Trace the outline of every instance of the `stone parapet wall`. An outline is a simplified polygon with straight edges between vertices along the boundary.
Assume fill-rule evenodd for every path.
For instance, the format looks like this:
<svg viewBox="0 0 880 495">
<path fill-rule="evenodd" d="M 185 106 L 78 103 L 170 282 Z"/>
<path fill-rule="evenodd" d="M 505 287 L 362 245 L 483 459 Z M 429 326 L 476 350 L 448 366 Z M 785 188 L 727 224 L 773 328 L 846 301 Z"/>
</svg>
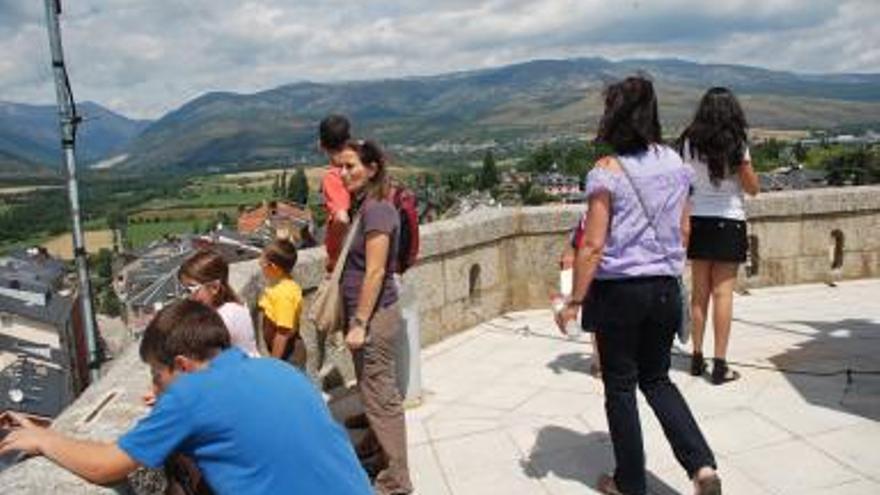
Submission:
<svg viewBox="0 0 880 495">
<path fill-rule="evenodd" d="M 485 209 L 454 219 L 422 226 L 422 251 L 419 263 L 406 274 L 405 282 L 415 287 L 421 317 L 422 345 L 427 345 L 509 311 L 547 306 L 549 293 L 558 285 L 558 258 L 569 230 L 583 206 L 547 206 L 528 208 Z M 854 187 L 850 188 L 772 193 L 748 200 L 749 234 L 757 239 L 757 266 L 741 270 L 740 288 L 828 281 L 880 276 L 880 187 Z M 149 383 L 148 370 L 139 362 L 135 345 L 116 360 L 107 373 L 56 420 L 54 427 L 77 436 L 109 440 L 125 432 L 145 410 L 139 400 Z M 4 494 L 37 493 L 104 493 L 99 489 L 63 471 L 44 459 L 30 459 L 0 474 Z M 307 303 L 323 276 L 324 249 L 303 250 L 293 276 L 304 287 Z M 253 301 L 263 285 L 257 261 L 234 264 L 231 273 L 231 283 L 248 301 Z M 137 487 L 151 486 L 155 479 L 142 473 L 134 478 Z M 318 363 L 310 362 L 312 372 Z M 132 490 L 128 485 L 118 490 Z M 306 324 L 304 334 L 311 332 Z"/>
<path fill-rule="evenodd" d="M 740 284 L 742 288 L 833 281 L 843 279 L 870 278 L 880 276 L 880 186 L 857 187 L 769 193 L 747 201 L 751 250 L 757 253 L 756 273 L 747 268 L 740 271 Z"/>
</svg>

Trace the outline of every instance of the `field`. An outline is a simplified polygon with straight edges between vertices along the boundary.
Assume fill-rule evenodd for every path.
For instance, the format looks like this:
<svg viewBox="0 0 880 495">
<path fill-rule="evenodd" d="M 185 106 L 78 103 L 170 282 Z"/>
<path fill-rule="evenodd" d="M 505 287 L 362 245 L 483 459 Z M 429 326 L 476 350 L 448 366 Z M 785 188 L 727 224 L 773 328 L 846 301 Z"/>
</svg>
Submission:
<svg viewBox="0 0 880 495">
<path fill-rule="evenodd" d="M 135 224 L 146 221 L 156 221 L 156 219 L 161 221 L 180 220 L 196 220 L 215 219 L 218 214 L 222 212 L 234 219 L 238 214 L 238 207 L 182 207 L 180 208 L 152 209 L 140 210 L 128 216 L 129 224 Z"/>
<path fill-rule="evenodd" d="M 154 222 L 128 225 L 128 239 L 134 249 L 142 247 L 167 234 L 177 234 L 192 233 L 195 227 L 202 229 L 208 225 L 208 221 L 200 220 L 169 220 L 152 223 Z M 102 248 L 113 249 L 113 240 L 111 230 L 86 230 L 85 239 L 87 251 L 91 254 L 96 253 Z M 72 250 L 72 238 L 70 233 L 56 236 L 42 243 L 52 255 L 67 260 L 73 259 Z M 27 247 L 23 245 L 19 247 Z"/>
<path fill-rule="evenodd" d="M 781 141 L 796 141 L 810 137 L 810 132 L 806 130 L 777 130 L 757 128 L 752 128 L 749 133 L 752 140 L 763 141 L 771 139 L 775 139 Z"/>
<path fill-rule="evenodd" d="M 295 171 L 292 169 L 271 169 L 262 171 L 225 174 L 204 179 L 206 184 L 210 184 L 210 181 L 215 181 L 239 183 L 243 181 L 253 187 L 264 187 L 270 190 L 275 176 L 280 175 L 286 170 L 288 178 Z M 305 169 L 311 195 L 317 194 L 319 190 L 321 179 L 326 171 L 326 166 L 322 165 L 320 166 L 310 166 Z M 389 167 L 389 171 L 392 176 L 402 178 L 415 174 L 425 172 L 426 170 L 412 166 L 407 166 L 393 165 Z"/>
<path fill-rule="evenodd" d="M 41 244 L 54 256 L 66 260 L 73 260 L 72 243 L 72 236 L 69 232 L 52 238 Z M 85 241 L 87 252 L 91 254 L 97 253 L 102 248 L 112 249 L 113 245 L 113 238 L 110 230 L 94 230 L 85 232 Z"/>
<path fill-rule="evenodd" d="M 218 215 L 222 213 L 234 221 L 238 215 L 240 207 L 250 207 L 274 199 L 272 189 L 276 179 L 285 171 L 288 181 L 295 170 L 289 168 L 247 172 L 210 175 L 193 179 L 177 193 L 168 197 L 150 200 L 129 213 L 128 238 L 134 248 L 138 248 L 166 234 L 190 233 L 196 230 L 204 230 L 217 220 Z M 323 165 L 305 168 L 310 193 L 310 203 L 314 203 L 319 193 L 321 179 L 326 169 Z M 395 177 L 405 177 L 423 170 L 413 167 L 391 166 L 390 171 Z"/>
<path fill-rule="evenodd" d="M 171 235 L 188 233 L 192 233 L 195 227 L 203 228 L 206 224 L 205 222 L 194 221 L 190 220 L 182 220 L 178 221 L 165 221 L 154 223 L 132 224 L 128 226 L 128 232 L 127 237 L 133 248 L 137 249 L 146 245 L 152 241 L 160 238 L 165 235 Z"/>
<path fill-rule="evenodd" d="M 171 197 L 152 200 L 142 205 L 138 210 L 165 210 L 195 208 L 209 208 L 229 206 L 236 207 L 242 204 L 246 206 L 260 202 L 271 195 L 271 188 L 263 188 L 240 186 L 234 184 L 209 186 L 202 184 L 194 184 L 188 186 L 177 194 Z"/>
<path fill-rule="evenodd" d="M 6 187 L 0 188 L 0 196 L 11 195 L 15 195 L 28 193 L 40 190 L 61 189 L 61 186 L 19 186 L 15 187 Z"/>
</svg>

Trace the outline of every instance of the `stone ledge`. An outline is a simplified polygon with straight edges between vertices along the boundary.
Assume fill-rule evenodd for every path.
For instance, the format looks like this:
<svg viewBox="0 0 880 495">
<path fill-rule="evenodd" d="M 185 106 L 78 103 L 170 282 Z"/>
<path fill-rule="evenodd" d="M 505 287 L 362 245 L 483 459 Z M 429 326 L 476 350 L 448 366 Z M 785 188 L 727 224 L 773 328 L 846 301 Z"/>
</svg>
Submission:
<svg viewBox="0 0 880 495">
<path fill-rule="evenodd" d="M 53 428 L 78 437 L 106 441 L 114 440 L 123 434 L 147 411 L 140 398 L 148 389 L 150 381 L 148 369 L 140 362 L 137 345 L 131 345 L 112 363 L 99 381 L 91 386 L 54 421 Z M 46 458 L 38 457 L 13 466 L 0 474 L 3 495 L 26 494 L 62 493 L 66 495 L 112 493 L 128 493 L 131 489 L 125 484 L 115 488 L 105 488 L 94 485 L 60 468 Z"/>
<path fill-rule="evenodd" d="M 880 186 L 858 186 L 856 187 L 811 189 L 807 190 L 764 193 L 752 198 L 747 198 L 746 203 L 747 216 L 751 220 L 776 217 L 797 217 L 807 215 L 830 215 L 840 213 L 845 213 L 880 210 Z"/>
<path fill-rule="evenodd" d="M 558 256 L 557 248 L 561 238 L 574 223 L 584 205 L 484 209 L 450 220 L 425 225 L 422 229 L 422 260 L 410 274 L 419 280 L 435 277 L 433 265 L 443 262 L 444 257 L 467 256 L 471 248 L 495 244 L 516 260 L 504 262 L 524 265 L 504 276 L 515 277 L 543 276 L 528 287 L 519 287 L 516 282 L 507 280 L 506 295 L 498 292 L 496 287 L 487 287 L 484 300 L 486 305 L 472 308 L 489 319 L 499 312 L 525 308 L 545 296 L 541 283 L 555 284 L 555 273 L 543 273 L 538 258 Z M 54 426 L 62 431 L 86 438 L 113 440 L 126 431 L 146 411 L 139 400 L 149 383 L 147 368 L 140 363 L 135 344 L 128 349 L 112 364 L 103 378 L 90 388 L 56 419 Z M 787 217 L 794 221 L 802 221 L 804 216 L 832 216 L 838 214 L 868 214 L 880 211 L 880 186 L 769 193 L 747 200 L 749 219 L 757 222 Z M 88 493 L 118 493 L 129 488 L 107 489 L 94 486 L 60 469 L 46 459 L 36 458 L 12 467 L 0 474 L 4 494 L 49 493 L 83 494 Z M 301 251 L 295 273 L 296 278 L 307 292 L 316 288 L 323 276 L 325 256 L 323 247 Z M 233 265 L 230 275 L 232 286 L 248 301 L 254 300 L 262 285 L 258 263 L 251 261 Z M 434 342 L 447 336 L 459 326 L 444 320 L 441 308 L 424 310 L 423 319 L 425 342 Z M 770 259 L 761 276 L 769 284 L 786 281 L 773 275 L 774 267 L 780 260 Z M 458 299 L 444 314 L 462 313 L 464 302 Z M 869 245 L 871 260 L 880 268 L 880 255 Z M 444 281 L 435 281 L 441 291 Z M 796 258 L 781 260 L 793 264 Z M 115 392 L 113 399 L 105 399 Z M 100 405 L 102 410 L 93 414 Z"/>
</svg>

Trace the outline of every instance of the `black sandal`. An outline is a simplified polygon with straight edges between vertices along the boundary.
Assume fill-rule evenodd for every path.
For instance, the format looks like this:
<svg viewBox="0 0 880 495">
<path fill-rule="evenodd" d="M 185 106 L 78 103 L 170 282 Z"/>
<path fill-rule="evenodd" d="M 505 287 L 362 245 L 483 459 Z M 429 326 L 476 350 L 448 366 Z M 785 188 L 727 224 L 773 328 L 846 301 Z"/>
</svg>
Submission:
<svg viewBox="0 0 880 495">
<path fill-rule="evenodd" d="M 705 372 L 707 368 L 707 365 L 704 358 L 702 353 L 697 353 L 693 353 L 691 362 L 690 373 L 693 376 L 702 376 Z"/>
<path fill-rule="evenodd" d="M 725 359 L 714 359 L 714 364 L 711 376 L 711 382 L 715 385 L 719 385 L 736 380 L 740 378 L 740 373 L 729 368 Z"/>
</svg>

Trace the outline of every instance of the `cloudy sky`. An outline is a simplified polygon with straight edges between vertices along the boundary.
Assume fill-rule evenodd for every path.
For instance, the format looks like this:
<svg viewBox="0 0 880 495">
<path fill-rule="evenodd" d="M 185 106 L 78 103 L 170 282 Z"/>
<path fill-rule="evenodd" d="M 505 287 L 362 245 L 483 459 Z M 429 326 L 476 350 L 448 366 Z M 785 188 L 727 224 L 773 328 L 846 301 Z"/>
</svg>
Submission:
<svg viewBox="0 0 880 495">
<path fill-rule="evenodd" d="M 154 118 L 209 90 L 252 92 L 302 80 L 329 81 L 433 74 L 456 70 L 488 67 L 540 58 L 602 56 L 613 59 L 641 57 L 677 57 L 703 62 L 736 63 L 803 72 L 880 72 L 880 0 L 411 0 L 277 0 L 269 1 L 211 0 L 63 0 L 62 26 L 67 60 L 77 99 L 95 101 L 132 117 Z M 54 102 L 42 0 L 0 0 L 0 100 L 37 103 Z"/>
</svg>

